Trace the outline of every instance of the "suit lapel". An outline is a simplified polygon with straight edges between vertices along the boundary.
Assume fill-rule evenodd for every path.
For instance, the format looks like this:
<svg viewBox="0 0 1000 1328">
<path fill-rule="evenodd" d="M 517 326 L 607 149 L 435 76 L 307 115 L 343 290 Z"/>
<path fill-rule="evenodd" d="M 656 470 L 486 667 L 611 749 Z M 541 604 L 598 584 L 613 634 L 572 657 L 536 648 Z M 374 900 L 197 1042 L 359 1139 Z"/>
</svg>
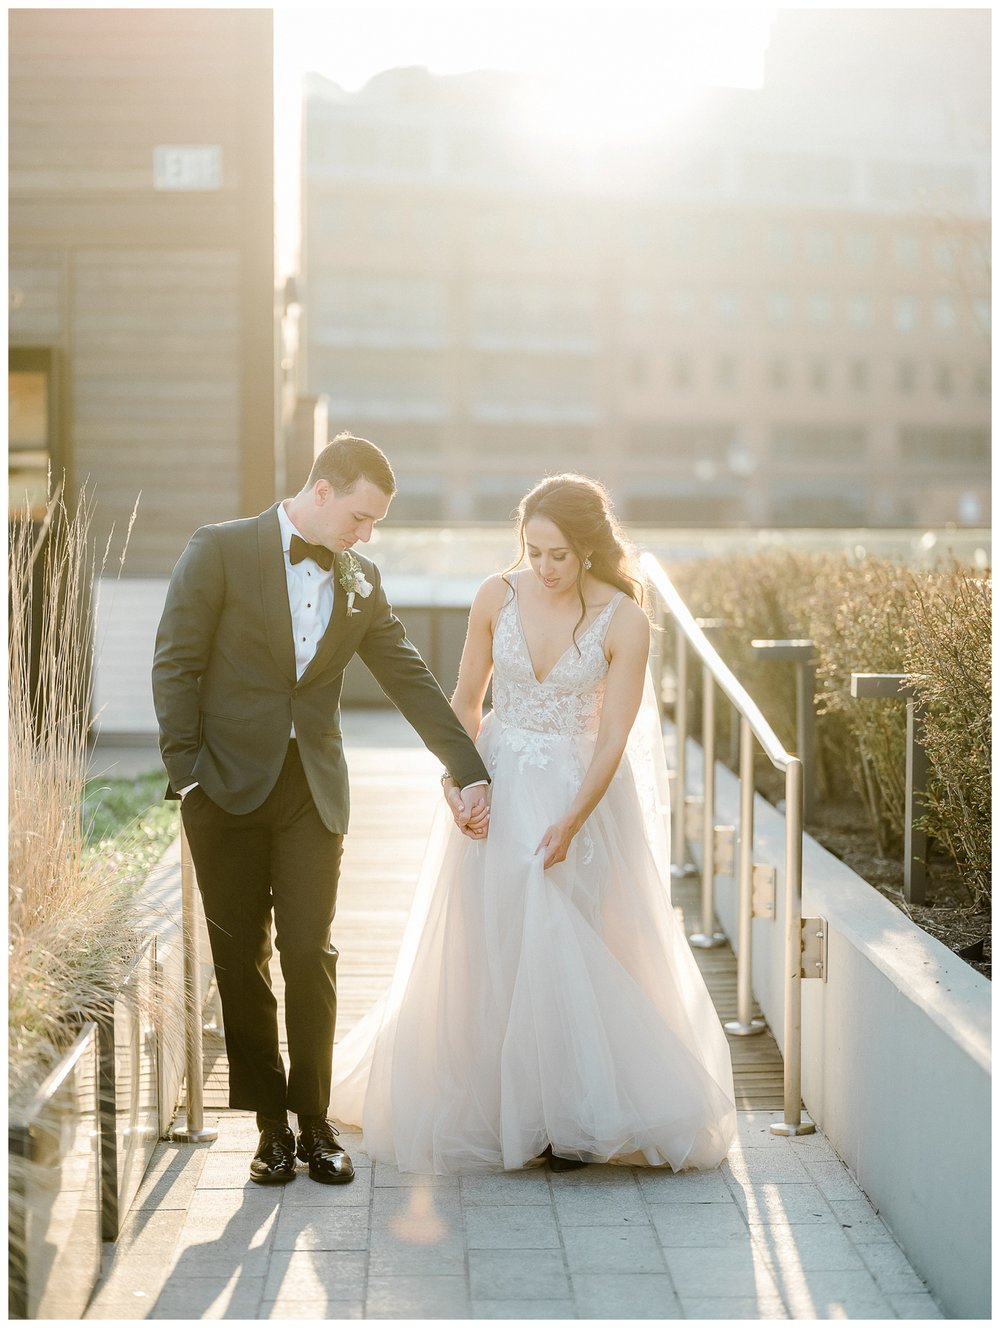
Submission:
<svg viewBox="0 0 1000 1328">
<path fill-rule="evenodd" d="M 260 565 L 262 595 L 266 630 L 271 651 L 282 672 L 293 682 L 296 675 L 293 633 L 279 523 L 276 504 L 258 517 L 258 553 Z"/>
</svg>

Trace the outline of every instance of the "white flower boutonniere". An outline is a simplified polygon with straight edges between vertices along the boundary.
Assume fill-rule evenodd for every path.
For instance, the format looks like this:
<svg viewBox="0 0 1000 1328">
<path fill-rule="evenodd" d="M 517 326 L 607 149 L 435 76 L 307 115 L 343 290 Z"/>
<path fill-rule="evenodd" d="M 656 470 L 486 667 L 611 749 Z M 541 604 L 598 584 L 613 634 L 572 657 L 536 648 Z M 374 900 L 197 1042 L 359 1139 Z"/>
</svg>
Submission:
<svg viewBox="0 0 1000 1328">
<path fill-rule="evenodd" d="M 338 578 L 340 585 L 347 593 L 347 612 L 349 616 L 361 612 L 353 606 L 356 595 L 360 594 L 362 598 L 367 598 L 372 592 L 374 586 L 366 579 L 362 566 L 353 553 L 348 552 L 341 556 Z"/>
</svg>

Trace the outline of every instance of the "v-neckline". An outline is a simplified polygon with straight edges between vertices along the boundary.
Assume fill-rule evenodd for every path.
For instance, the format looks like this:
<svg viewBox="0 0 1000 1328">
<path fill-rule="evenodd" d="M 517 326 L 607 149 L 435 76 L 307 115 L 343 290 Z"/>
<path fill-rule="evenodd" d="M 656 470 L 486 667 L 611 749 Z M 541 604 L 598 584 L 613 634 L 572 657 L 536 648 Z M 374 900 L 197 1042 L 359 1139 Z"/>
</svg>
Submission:
<svg viewBox="0 0 1000 1328">
<path fill-rule="evenodd" d="M 520 610 L 520 598 L 516 584 L 514 590 L 514 607 L 518 625 L 527 660 L 534 682 L 539 686 L 544 686 L 549 680 L 574 645 L 578 645 L 598 623 L 603 615 L 621 592 L 617 592 L 600 611 L 593 621 L 586 626 L 580 637 L 570 643 L 563 651 L 543 678 L 539 679 L 536 672 L 521 615 Z"/>
</svg>

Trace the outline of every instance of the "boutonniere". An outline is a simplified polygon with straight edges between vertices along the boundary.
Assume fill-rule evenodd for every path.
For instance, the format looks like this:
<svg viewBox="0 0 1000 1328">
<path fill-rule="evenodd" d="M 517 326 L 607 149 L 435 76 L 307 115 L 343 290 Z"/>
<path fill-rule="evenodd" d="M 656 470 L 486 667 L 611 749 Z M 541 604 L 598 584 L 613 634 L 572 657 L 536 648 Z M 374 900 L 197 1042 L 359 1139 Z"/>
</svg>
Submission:
<svg viewBox="0 0 1000 1328">
<path fill-rule="evenodd" d="M 362 598 L 366 598 L 372 593 L 373 587 L 364 574 L 363 568 L 353 553 L 347 552 L 340 558 L 339 574 L 338 579 L 341 586 L 347 593 L 347 612 L 349 616 L 361 612 L 353 606 L 356 595 L 360 594 Z"/>
</svg>

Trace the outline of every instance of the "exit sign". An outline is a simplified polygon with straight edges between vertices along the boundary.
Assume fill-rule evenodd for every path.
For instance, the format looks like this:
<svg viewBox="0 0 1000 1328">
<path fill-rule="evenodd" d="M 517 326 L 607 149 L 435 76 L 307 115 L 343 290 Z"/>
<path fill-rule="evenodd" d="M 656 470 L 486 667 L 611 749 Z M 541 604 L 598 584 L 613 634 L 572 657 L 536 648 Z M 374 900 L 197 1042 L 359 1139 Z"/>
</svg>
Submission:
<svg viewBox="0 0 1000 1328">
<path fill-rule="evenodd" d="M 216 145 L 161 145 L 155 147 L 153 153 L 154 188 L 158 190 L 179 191 L 218 190 L 222 185 L 222 148 Z"/>
</svg>

